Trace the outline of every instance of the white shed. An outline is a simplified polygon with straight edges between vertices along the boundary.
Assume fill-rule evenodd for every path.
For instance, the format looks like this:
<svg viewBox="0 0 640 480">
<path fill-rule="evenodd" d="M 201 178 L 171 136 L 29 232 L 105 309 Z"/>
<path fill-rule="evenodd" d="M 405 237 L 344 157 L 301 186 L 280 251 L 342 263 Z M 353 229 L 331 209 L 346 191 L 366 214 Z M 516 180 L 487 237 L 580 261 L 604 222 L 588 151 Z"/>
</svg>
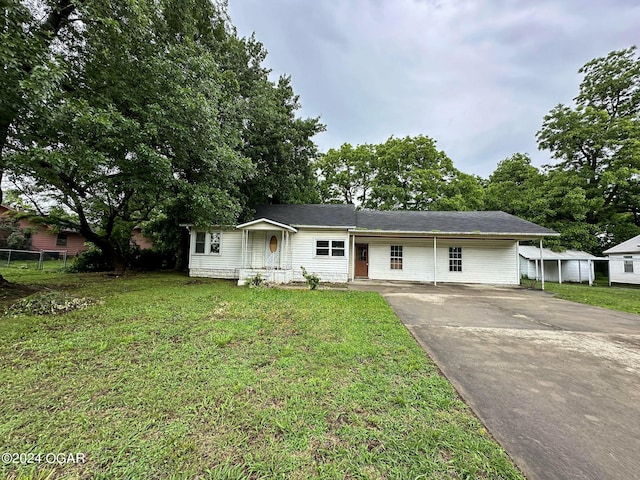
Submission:
<svg viewBox="0 0 640 480">
<path fill-rule="evenodd" d="M 609 275 L 610 283 L 640 284 L 640 234 L 630 239 L 603 252 L 609 259 Z"/>
<path fill-rule="evenodd" d="M 522 276 L 532 279 L 540 280 L 541 272 L 541 256 L 544 263 L 544 277 L 545 281 L 559 282 L 576 282 L 580 283 L 584 281 L 591 283 L 595 277 L 594 266 L 594 260 L 599 258 L 583 251 L 569 250 L 562 252 L 555 252 L 546 248 L 542 248 L 542 256 L 540 247 L 521 245 L 519 246 L 520 272 Z"/>
</svg>

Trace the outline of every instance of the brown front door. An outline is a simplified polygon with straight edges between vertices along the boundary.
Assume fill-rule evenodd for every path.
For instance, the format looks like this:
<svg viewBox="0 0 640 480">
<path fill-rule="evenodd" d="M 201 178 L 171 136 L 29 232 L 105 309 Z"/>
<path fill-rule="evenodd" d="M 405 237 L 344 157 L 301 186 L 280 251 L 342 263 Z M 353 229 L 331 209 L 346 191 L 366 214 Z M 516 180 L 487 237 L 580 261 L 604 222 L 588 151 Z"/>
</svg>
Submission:
<svg viewBox="0 0 640 480">
<path fill-rule="evenodd" d="M 355 262 L 355 277 L 361 277 L 368 278 L 368 244 L 355 244 L 356 255 Z"/>
</svg>

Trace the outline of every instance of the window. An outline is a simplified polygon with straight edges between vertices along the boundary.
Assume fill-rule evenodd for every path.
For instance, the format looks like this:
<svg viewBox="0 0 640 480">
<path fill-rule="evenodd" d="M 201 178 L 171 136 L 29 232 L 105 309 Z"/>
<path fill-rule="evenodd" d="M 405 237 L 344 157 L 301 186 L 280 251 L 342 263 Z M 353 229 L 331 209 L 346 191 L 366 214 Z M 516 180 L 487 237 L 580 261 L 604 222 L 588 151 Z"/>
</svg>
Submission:
<svg viewBox="0 0 640 480">
<path fill-rule="evenodd" d="M 196 232 L 195 247 L 194 253 L 199 254 L 208 254 L 219 255 L 221 247 L 221 232 L 214 232 L 210 233 L 204 232 Z"/>
<path fill-rule="evenodd" d="M 633 257 L 631 256 L 624 256 L 624 273 L 634 273 Z"/>
<path fill-rule="evenodd" d="M 316 255 L 319 256 L 328 256 L 330 255 L 329 242 L 328 240 L 317 240 L 316 243 Z"/>
<path fill-rule="evenodd" d="M 449 271 L 454 272 L 462 272 L 462 247 L 449 247 Z"/>
<path fill-rule="evenodd" d="M 221 233 L 217 232 L 215 233 L 210 233 L 210 249 L 209 253 L 212 254 L 220 254 Z"/>
<path fill-rule="evenodd" d="M 339 256 L 344 257 L 345 255 L 345 242 L 343 241 L 332 241 L 331 243 L 332 247 L 331 256 L 335 256 L 333 257 Z"/>
<path fill-rule="evenodd" d="M 316 256 L 339 257 L 345 257 L 345 240 L 316 240 L 316 244 L 315 253 Z"/>
<path fill-rule="evenodd" d="M 403 270 L 403 246 L 391 245 L 390 248 L 390 269 L 395 270 Z"/>
<path fill-rule="evenodd" d="M 67 246 L 68 236 L 66 233 L 58 233 L 56 241 L 56 246 Z"/>
<path fill-rule="evenodd" d="M 195 249 L 195 253 L 198 253 L 203 254 L 205 250 L 206 235 L 205 232 L 197 232 L 196 235 Z"/>
</svg>

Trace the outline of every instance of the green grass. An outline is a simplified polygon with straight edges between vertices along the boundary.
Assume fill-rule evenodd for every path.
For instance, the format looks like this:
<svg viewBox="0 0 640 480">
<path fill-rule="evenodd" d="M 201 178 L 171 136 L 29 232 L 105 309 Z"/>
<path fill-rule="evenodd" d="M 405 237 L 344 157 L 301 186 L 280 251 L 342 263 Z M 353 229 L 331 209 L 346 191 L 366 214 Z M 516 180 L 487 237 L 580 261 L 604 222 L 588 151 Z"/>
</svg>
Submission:
<svg viewBox="0 0 640 480">
<path fill-rule="evenodd" d="M 102 299 L 103 304 L 58 316 L 0 318 L 0 447 L 3 452 L 83 452 L 87 458 L 84 464 L 50 465 L 0 465 L 0 477 L 103 478 L 313 479 L 368 479 L 523 478 L 407 332 L 380 296 L 369 292 L 254 289 L 238 288 L 224 281 L 195 280 L 171 273 L 119 277 L 2 271 L 9 281 L 21 281 Z"/>
<path fill-rule="evenodd" d="M 545 282 L 545 290 L 556 293 L 558 298 L 569 300 L 580 303 L 636 314 L 640 314 L 640 288 L 624 287 L 592 286 L 568 283 L 561 284 L 549 282 Z"/>
</svg>

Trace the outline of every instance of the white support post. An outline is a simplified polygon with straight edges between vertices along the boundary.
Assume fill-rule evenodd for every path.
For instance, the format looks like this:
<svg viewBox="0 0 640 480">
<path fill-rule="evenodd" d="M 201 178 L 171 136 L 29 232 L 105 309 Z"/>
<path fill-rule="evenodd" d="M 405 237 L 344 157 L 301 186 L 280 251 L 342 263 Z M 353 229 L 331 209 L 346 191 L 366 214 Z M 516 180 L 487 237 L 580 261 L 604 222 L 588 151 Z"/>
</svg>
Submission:
<svg viewBox="0 0 640 480">
<path fill-rule="evenodd" d="M 593 284 L 593 280 L 591 272 L 592 268 L 592 263 L 591 259 L 588 259 L 588 270 L 589 282 L 589 286 L 592 286 Z"/>
<path fill-rule="evenodd" d="M 540 239 L 540 262 L 541 282 L 541 289 L 544 290 L 545 288 L 544 267 L 543 246 L 543 241 L 544 240 Z"/>
<path fill-rule="evenodd" d="M 559 283 L 562 284 L 562 276 L 561 267 L 562 263 L 561 259 L 558 259 L 558 275 Z"/>
<path fill-rule="evenodd" d="M 278 264 L 280 271 L 283 267 L 283 262 L 282 262 L 284 250 L 285 242 L 285 232 L 283 229 L 281 232 L 281 241 L 279 257 L 279 262 Z"/>
<path fill-rule="evenodd" d="M 434 264 L 434 286 L 437 286 L 437 241 L 435 235 L 433 238 L 433 244 Z"/>
<path fill-rule="evenodd" d="M 581 284 L 581 264 L 582 260 L 578 260 L 578 266 L 579 280 L 579 284 Z"/>
<path fill-rule="evenodd" d="M 355 249 L 355 235 L 351 235 L 352 243 L 351 241 L 352 245 L 351 253 L 352 257 L 351 266 L 352 267 L 351 272 L 351 280 L 354 281 L 355 279 L 355 264 L 357 255 Z"/>
</svg>

